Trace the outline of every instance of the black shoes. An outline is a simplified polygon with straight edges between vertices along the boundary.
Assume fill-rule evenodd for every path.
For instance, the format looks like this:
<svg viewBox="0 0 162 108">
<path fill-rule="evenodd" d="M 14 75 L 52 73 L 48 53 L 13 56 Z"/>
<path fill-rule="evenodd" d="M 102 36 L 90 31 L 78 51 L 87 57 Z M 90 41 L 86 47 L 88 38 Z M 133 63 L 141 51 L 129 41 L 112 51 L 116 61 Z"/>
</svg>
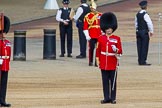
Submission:
<svg viewBox="0 0 162 108">
<path fill-rule="evenodd" d="M 116 104 L 116 100 L 101 100 L 101 104 L 108 104 L 106 103 Z"/>
<path fill-rule="evenodd" d="M 91 62 L 90 61 L 89 66 L 93 66 L 93 63 Z"/>
<path fill-rule="evenodd" d="M 139 63 L 139 65 L 144 66 L 150 66 L 152 64 L 146 63 L 142 63 L 144 64 Z"/>
<path fill-rule="evenodd" d="M 2 103 L 1 102 L 0 107 L 11 107 L 11 104 L 7 103 Z"/>
<path fill-rule="evenodd" d="M 86 58 L 86 56 L 79 55 L 75 57 L 78 59 Z"/>
<path fill-rule="evenodd" d="M 64 57 L 64 54 L 62 54 L 58 57 Z"/>
<path fill-rule="evenodd" d="M 95 63 L 95 67 L 98 67 L 97 63 L 96 65 Z"/>
<path fill-rule="evenodd" d="M 101 100 L 101 104 L 111 103 L 111 100 Z"/>
<path fill-rule="evenodd" d="M 89 66 L 93 66 L 93 64 L 91 61 L 89 64 Z M 96 64 L 94 64 L 95 67 L 98 67 L 98 65 Z"/>
<path fill-rule="evenodd" d="M 116 104 L 116 100 L 112 100 L 111 103 L 112 104 Z"/>
<path fill-rule="evenodd" d="M 64 54 L 62 54 L 58 57 L 65 57 Z M 72 55 L 70 54 L 68 54 L 67 57 L 72 57 Z"/>
<path fill-rule="evenodd" d="M 72 55 L 70 54 L 68 54 L 67 57 L 72 57 Z"/>
</svg>

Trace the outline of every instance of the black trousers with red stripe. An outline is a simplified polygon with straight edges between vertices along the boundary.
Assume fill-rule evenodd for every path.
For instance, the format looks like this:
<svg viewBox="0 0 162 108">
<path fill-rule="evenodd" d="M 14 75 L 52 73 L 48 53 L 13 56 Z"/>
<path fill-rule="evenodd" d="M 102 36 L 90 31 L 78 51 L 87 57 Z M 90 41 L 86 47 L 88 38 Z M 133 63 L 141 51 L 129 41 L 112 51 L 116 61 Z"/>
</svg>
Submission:
<svg viewBox="0 0 162 108">
<path fill-rule="evenodd" d="M 4 71 L 1 71 L 1 76 L 0 80 L 1 78 L 0 85 L 0 105 L 2 103 L 6 103 L 6 96 L 7 88 L 8 76 L 8 72 Z"/>
<path fill-rule="evenodd" d="M 95 38 L 93 38 L 89 40 L 89 63 L 93 63 L 94 54 L 97 52 L 94 52 L 95 48 L 96 48 L 97 40 L 96 38 Z M 95 61 L 95 66 L 96 64 L 96 59 Z"/>
<path fill-rule="evenodd" d="M 114 85 L 114 89 L 113 90 L 113 85 L 115 73 L 115 70 L 101 70 L 102 77 L 103 91 L 104 96 L 104 100 L 116 100 L 116 84 L 117 74 L 116 77 Z"/>
</svg>

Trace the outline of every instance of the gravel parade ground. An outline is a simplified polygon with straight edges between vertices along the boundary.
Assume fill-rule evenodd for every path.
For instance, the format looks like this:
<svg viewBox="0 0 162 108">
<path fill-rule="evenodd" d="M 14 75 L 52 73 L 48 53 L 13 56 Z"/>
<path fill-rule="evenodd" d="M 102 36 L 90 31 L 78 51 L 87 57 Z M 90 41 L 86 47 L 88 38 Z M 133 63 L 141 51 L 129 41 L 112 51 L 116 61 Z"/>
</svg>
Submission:
<svg viewBox="0 0 162 108">
<path fill-rule="evenodd" d="M 117 104 L 100 104 L 100 102 L 103 98 L 101 75 L 99 68 L 94 66 L 88 67 L 88 58 L 84 59 L 78 59 L 74 58 L 79 54 L 79 46 L 77 29 L 74 23 L 74 38 L 72 58 L 65 57 L 61 58 L 59 57 L 60 51 L 60 45 L 58 24 L 54 16 L 57 11 L 45 10 L 42 9 L 46 0 L 0 0 L 0 11 L 4 13 L 11 18 L 12 25 L 10 31 L 6 36 L 12 43 L 12 54 L 13 52 L 14 34 L 14 30 L 27 30 L 26 39 L 26 61 L 13 61 L 13 54 L 11 57 L 11 69 L 9 73 L 9 78 L 7 96 L 7 102 L 11 103 L 13 108 L 162 108 L 162 44 L 162 36 L 160 33 L 162 28 L 158 29 L 162 23 L 159 20 L 158 13 L 162 12 L 162 0 L 148 0 L 148 12 L 154 24 L 154 36 L 150 40 L 150 44 L 148 56 L 148 63 L 153 64 L 150 66 L 138 66 L 137 61 L 136 40 L 134 22 L 134 18 L 139 9 L 138 4 L 141 0 L 124 0 L 124 1 L 111 4 L 106 4 L 106 2 L 110 0 L 98 0 L 96 4 L 99 4 L 98 11 L 103 12 L 112 11 L 117 15 L 119 27 L 115 34 L 121 36 L 123 44 L 123 55 L 120 60 L 120 67 L 118 72 L 117 89 Z M 47 28 L 52 28 L 56 29 L 56 60 L 43 60 L 43 29 Z M 76 0 L 71 0 L 70 6 L 76 9 L 80 2 Z M 160 52 L 160 66 L 159 63 L 159 45 L 161 45 Z M 56 0 L 59 1 L 59 6 L 61 6 L 61 0 Z"/>
</svg>

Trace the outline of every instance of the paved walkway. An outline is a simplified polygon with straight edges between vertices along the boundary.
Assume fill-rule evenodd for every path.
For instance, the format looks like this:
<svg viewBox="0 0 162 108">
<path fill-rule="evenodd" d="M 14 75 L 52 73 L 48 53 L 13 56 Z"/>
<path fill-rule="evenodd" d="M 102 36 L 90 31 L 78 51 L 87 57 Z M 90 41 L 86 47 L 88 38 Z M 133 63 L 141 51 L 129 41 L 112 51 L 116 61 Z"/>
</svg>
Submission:
<svg viewBox="0 0 162 108">
<path fill-rule="evenodd" d="M 106 6 L 106 5 L 98 7 L 98 11 L 105 12 L 110 11 L 114 12 L 117 16 L 118 20 L 118 29 L 116 32 L 117 35 L 121 36 L 123 41 L 135 41 L 135 34 L 134 19 L 136 12 L 139 11 L 139 7 L 138 4 L 140 0 L 124 0 L 124 2 L 119 2 L 119 3 Z M 35 20 L 34 21 L 21 24 L 19 24 L 12 26 L 10 32 L 7 36 L 9 37 L 13 37 L 13 31 L 19 29 L 28 31 L 27 32 L 27 37 L 43 37 L 43 29 L 46 29 L 51 28 L 56 29 L 57 33 L 57 37 L 59 40 L 59 35 L 58 22 L 56 21 L 54 16 L 46 18 L 45 19 Z M 148 12 L 152 19 L 154 24 L 154 38 L 151 38 L 151 41 L 154 42 L 162 41 L 162 39 L 159 39 L 159 28 L 158 13 L 161 12 L 162 8 L 161 5 L 162 1 L 160 0 L 148 0 L 149 3 Z M 73 30 L 74 28 L 74 34 L 73 32 L 74 38 L 75 39 L 79 38 L 78 37 L 78 33 L 74 23 Z M 101 2 L 103 0 L 97 0 Z"/>
<path fill-rule="evenodd" d="M 47 10 L 43 9 L 43 8 L 45 4 L 46 0 L 24 0 L 26 1 L 22 0 L 1 0 L 0 3 L 0 12 L 4 12 L 5 14 L 6 15 L 10 17 L 12 25 L 13 24 L 17 24 L 17 23 L 29 21 L 37 19 L 46 17 L 55 15 L 57 10 Z M 112 3 L 120 1 L 124 1 L 122 0 L 99 0 L 95 3 L 100 6 L 100 5 Z M 75 11 L 80 4 L 80 0 L 70 0 L 71 4 L 70 2 L 69 6 L 75 9 Z M 59 7 L 62 7 L 62 0 L 57 0 Z M 88 2 L 89 4 L 90 2 L 88 0 L 87 0 Z"/>
</svg>

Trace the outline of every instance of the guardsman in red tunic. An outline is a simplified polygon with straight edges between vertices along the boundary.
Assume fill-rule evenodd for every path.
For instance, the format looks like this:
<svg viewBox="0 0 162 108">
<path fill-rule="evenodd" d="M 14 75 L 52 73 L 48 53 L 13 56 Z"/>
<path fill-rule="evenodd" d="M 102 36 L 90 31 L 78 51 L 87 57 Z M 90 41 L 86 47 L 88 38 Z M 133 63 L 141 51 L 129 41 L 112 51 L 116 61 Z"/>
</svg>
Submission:
<svg viewBox="0 0 162 108">
<path fill-rule="evenodd" d="M 116 16 L 112 13 L 110 12 L 106 12 L 108 13 L 104 13 L 101 17 L 100 22 L 101 29 L 105 34 L 100 36 L 98 39 L 96 54 L 97 64 L 98 64 L 100 69 L 101 69 L 102 79 L 103 88 L 104 100 L 101 100 L 101 104 L 109 103 L 116 104 L 116 83 L 117 73 L 117 69 L 119 65 L 119 61 L 118 63 L 119 58 L 122 53 L 122 48 L 121 41 L 120 37 L 112 34 L 117 28 L 117 20 Z"/>
<path fill-rule="evenodd" d="M 5 33 L 8 33 L 10 25 L 10 20 L 7 18 L 9 17 L 3 16 L 3 13 L 1 16 L 1 19 L 4 19 L 0 21 L 1 22 L 0 29 L 1 27 L 0 32 L 0 107 L 9 107 L 12 105 L 8 103 L 6 103 L 6 95 L 7 87 L 8 77 L 8 73 L 10 66 L 11 49 L 11 44 L 9 40 L 5 39 L 6 38 L 2 35 Z"/>
<path fill-rule="evenodd" d="M 91 12 L 87 14 L 84 18 L 84 22 L 83 31 L 86 37 L 86 38 L 89 42 L 89 66 L 93 66 L 93 58 L 95 54 L 94 50 L 96 46 L 98 37 L 101 35 L 100 22 L 100 18 L 102 14 L 103 13 L 101 13 L 97 11 L 96 10 L 97 6 L 93 0 L 91 0 L 91 6 L 90 4 Z M 95 66 L 97 66 L 96 61 L 95 62 Z"/>
<path fill-rule="evenodd" d="M 4 38 L 0 38 L 0 49 L 1 47 L 0 52 L 0 58 L 2 61 L 0 67 L 1 71 L 6 71 L 4 72 L 9 71 L 9 66 L 11 65 L 9 65 L 11 53 L 11 45 L 10 41 Z"/>
</svg>

